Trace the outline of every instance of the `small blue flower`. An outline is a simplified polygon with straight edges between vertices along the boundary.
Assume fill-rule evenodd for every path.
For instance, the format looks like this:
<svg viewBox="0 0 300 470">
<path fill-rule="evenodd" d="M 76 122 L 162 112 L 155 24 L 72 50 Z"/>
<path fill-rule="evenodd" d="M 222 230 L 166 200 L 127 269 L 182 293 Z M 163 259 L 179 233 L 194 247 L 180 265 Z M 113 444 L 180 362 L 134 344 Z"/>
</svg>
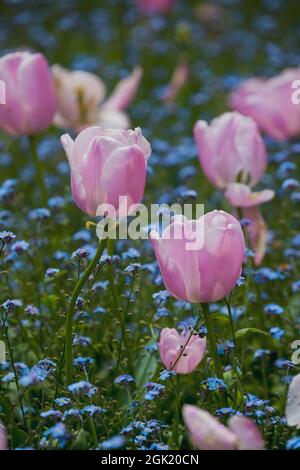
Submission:
<svg viewBox="0 0 300 470">
<path fill-rule="evenodd" d="M 264 307 L 264 313 L 267 314 L 271 314 L 280 315 L 284 313 L 284 311 L 282 307 L 277 304 L 273 303 L 271 304 L 269 304 Z"/>
<path fill-rule="evenodd" d="M 55 268 L 49 268 L 46 270 L 45 277 L 49 279 L 55 278 L 55 277 L 60 271 L 59 269 Z"/>
<path fill-rule="evenodd" d="M 291 450 L 300 449 L 300 435 L 298 438 L 297 436 L 288 440 L 287 445 L 286 443 L 286 448 L 287 450 Z"/>
<path fill-rule="evenodd" d="M 18 299 L 12 299 L 14 300 L 8 299 L 1 305 L 1 306 L 6 313 L 10 312 L 16 309 L 17 308 L 22 306 L 22 301 Z"/>
<path fill-rule="evenodd" d="M 95 361 L 93 358 L 89 357 L 77 357 L 73 362 L 75 366 L 76 366 L 82 370 L 87 370 L 87 369 L 90 365 L 95 363 Z"/>
<path fill-rule="evenodd" d="M 165 386 L 161 384 L 152 382 L 147 382 L 144 387 L 147 388 L 148 391 L 144 394 L 144 399 L 148 401 L 152 401 L 153 400 L 162 394 L 165 388 Z"/>
<path fill-rule="evenodd" d="M 274 365 L 279 368 L 281 369 L 285 369 L 294 368 L 295 366 L 295 364 L 290 360 L 281 358 L 276 360 Z"/>
<path fill-rule="evenodd" d="M 0 242 L 4 243 L 9 244 L 16 238 L 16 236 L 13 232 L 5 231 L 1 231 L 0 234 Z"/>
<path fill-rule="evenodd" d="M 272 327 L 269 331 L 271 335 L 274 339 L 276 339 L 280 340 L 285 333 L 285 330 L 281 329 L 283 328 L 276 327 Z"/>
<path fill-rule="evenodd" d="M 292 285 L 292 292 L 295 293 L 300 293 L 300 280 L 293 282 Z"/>
<path fill-rule="evenodd" d="M 170 378 L 171 377 L 172 377 L 176 376 L 176 372 L 175 371 L 171 371 L 171 370 L 166 369 L 164 370 L 160 373 L 160 380 L 164 381 Z"/>
<path fill-rule="evenodd" d="M 115 384 L 125 384 L 125 385 L 130 383 L 135 382 L 135 380 L 131 375 L 127 374 L 123 374 L 123 375 L 118 376 L 114 381 Z"/>
<path fill-rule="evenodd" d="M 59 423 L 54 426 L 45 431 L 44 430 L 43 436 L 50 439 L 57 440 L 59 443 L 60 447 L 64 447 L 70 439 L 71 436 L 65 425 L 63 423 Z"/>
<path fill-rule="evenodd" d="M 21 241 L 16 241 L 11 247 L 12 251 L 13 251 L 19 255 L 21 255 L 28 250 L 29 246 L 29 243 L 23 240 L 19 240 Z"/>
<path fill-rule="evenodd" d="M 99 406 L 93 405 L 88 405 L 84 407 L 80 410 L 81 415 L 82 414 L 87 414 L 91 417 L 98 415 L 100 415 L 106 413 L 106 409 L 103 408 Z"/>
<path fill-rule="evenodd" d="M 39 316 L 40 314 L 40 312 L 38 308 L 30 304 L 28 305 L 27 305 L 25 309 L 25 313 L 32 316 Z"/>
<path fill-rule="evenodd" d="M 40 221 L 47 219 L 51 217 L 51 213 L 49 209 L 45 208 L 38 208 L 31 211 L 30 211 L 28 216 L 30 220 L 42 220 Z"/>
<path fill-rule="evenodd" d="M 271 351 L 266 349 L 257 349 L 254 354 L 254 358 L 256 359 L 257 358 L 261 358 L 263 357 L 271 354 Z"/>
<path fill-rule="evenodd" d="M 222 391 L 227 389 L 227 386 L 223 380 L 215 377 L 211 377 L 213 378 L 208 378 L 204 381 L 200 383 L 203 384 L 205 384 L 208 390 L 211 391 Z"/>
<path fill-rule="evenodd" d="M 80 382 L 76 382 L 68 386 L 68 390 L 72 393 L 78 394 L 82 393 L 85 394 L 91 391 L 92 387 L 93 387 L 91 383 L 86 381 L 78 381 Z"/>
<path fill-rule="evenodd" d="M 118 449 L 124 446 L 125 444 L 125 440 L 123 436 L 119 435 L 120 436 L 115 436 L 99 444 L 99 449 L 104 450 L 111 450 Z"/>
<path fill-rule="evenodd" d="M 54 403 L 58 405 L 56 406 L 62 407 L 66 406 L 70 404 L 71 404 L 71 402 L 70 398 L 64 397 L 59 397 L 55 399 L 54 398 Z"/>
<path fill-rule="evenodd" d="M 59 421 L 61 419 L 62 415 L 62 413 L 60 411 L 52 409 L 51 409 L 44 412 L 40 413 L 41 418 L 47 419 L 50 418 Z"/>
</svg>

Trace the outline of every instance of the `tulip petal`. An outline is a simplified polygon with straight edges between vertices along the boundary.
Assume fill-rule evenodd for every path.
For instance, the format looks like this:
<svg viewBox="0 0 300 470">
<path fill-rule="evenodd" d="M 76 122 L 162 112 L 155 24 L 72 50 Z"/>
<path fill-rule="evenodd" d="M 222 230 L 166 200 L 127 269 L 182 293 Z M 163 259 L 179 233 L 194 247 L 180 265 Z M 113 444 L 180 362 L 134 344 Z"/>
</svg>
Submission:
<svg viewBox="0 0 300 470">
<path fill-rule="evenodd" d="M 293 378 L 291 383 L 289 387 L 287 402 L 286 410 L 287 424 L 290 426 L 296 426 L 299 430 L 300 426 L 300 373 Z"/>
<path fill-rule="evenodd" d="M 257 425 L 248 418 L 244 416 L 234 416 L 229 419 L 228 425 L 231 430 L 235 433 L 238 438 L 238 443 L 237 445 L 239 450 L 264 450 L 264 442 L 260 431 Z"/>
</svg>

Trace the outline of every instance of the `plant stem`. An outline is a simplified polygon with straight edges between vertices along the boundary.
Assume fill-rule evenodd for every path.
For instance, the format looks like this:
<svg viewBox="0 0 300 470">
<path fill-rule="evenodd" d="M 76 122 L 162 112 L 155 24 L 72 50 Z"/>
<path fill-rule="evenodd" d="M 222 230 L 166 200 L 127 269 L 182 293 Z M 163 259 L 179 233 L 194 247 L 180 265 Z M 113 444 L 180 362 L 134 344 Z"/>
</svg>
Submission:
<svg viewBox="0 0 300 470">
<path fill-rule="evenodd" d="M 47 198 L 47 193 L 45 185 L 45 179 L 44 175 L 42 162 L 40 160 L 37 153 L 35 136 L 31 135 L 33 136 L 29 136 L 31 151 L 35 166 L 36 170 L 36 174 L 38 182 L 40 189 L 43 205 L 44 206 L 46 206 L 48 197 Z"/>
<path fill-rule="evenodd" d="M 18 378 L 17 372 L 15 368 L 14 358 L 13 355 L 13 351 L 11 347 L 10 341 L 8 333 L 8 329 L 6 323 L 6 317 L 5 319 L 3 313 L 1 313 L 3 326 L 8 347 L 9 351 L 10 358 L 13 371 L 16 384 L 17 392 L 21 411 L 23 419 L 24 425 L 25 430 L 27 431 L 27 424 L 24 410 L 23 405 L 22 398 L 20 392 Z"/>
<path fill-rule="evenodd" d="M 229 299 L 224 298 L 224 301 L 226 305 L 230 322 L 230 324 L 232 336 L 233 341 L 235 349 L 236 349 L 236 343 L 235 332 L 234 327 L 232 314 L 230 302 L 230 296 Z"/>
<path fill-rule="evenodd" d="M 213 328 L 213 323 L 209 312 L 209 308 L 208 304 L 204 303 L 201 304 L 205 320 L 205 322 L 207 330 L 207 336 L 210 348 L 210 352 L 214 362 L 215 373 L 216 373 L 217 378 L 222 378 L 221 364 L 220 359 L 217 352 L 217 344 L 216 339 Z"/>
<path fill-rule="evenodd" d="M 104 240 L 99 240 L 99 244 L 95 255 L 82 276 L 78 281 L 73 291 L 67 313 L 66 319 L 65 342 L 65 365 L 67 384 L 70 384 L 72 381 L 72 370 L 73 366 L 72 347 L 72 327 L 74 311 L 77 299 L 83 287 L 89 278 L 90 275 L 96 266 L 102 254 L 106 244 L 106 239 L 102 239 Z"/>
<path fill-rule="evenodd" d="M 112 296 L 113 301 L 116 312 L 118 315 L 118 310 L 119 306 L 116 288 L 114 280 L 115 276 L 114 268 L 113 264 L 114 244 L 114 240 L 108 238 L 107 241 L 107 248 L 108 254 L 111 258 L 111 262 L 108 265 L 108 274 L 110 291 Z"/>
</svg>

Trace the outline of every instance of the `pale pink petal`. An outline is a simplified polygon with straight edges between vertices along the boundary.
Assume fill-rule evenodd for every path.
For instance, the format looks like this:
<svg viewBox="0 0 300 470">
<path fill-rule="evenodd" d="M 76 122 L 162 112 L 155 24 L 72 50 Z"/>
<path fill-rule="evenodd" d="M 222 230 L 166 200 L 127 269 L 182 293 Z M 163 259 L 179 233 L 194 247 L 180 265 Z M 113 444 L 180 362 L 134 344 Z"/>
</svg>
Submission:
<svg viewBox="0 0 300 470">
<path fill-rule="evenodd" d="M 286 409 L 287 424 L 290 426 L 295 426 L 300 429 L 300 373 L 293 378 L 293 379 L 289 387 L 287 402 Z"/>
<path fill-rule="evenodd" d="M 262 435 L 257 425 L 252 421 L 248 418 L 244 416 L 232 416 L 229 420 L 228 424 L 230 429 L 235 433 L 238 439 L 237 446 L 239 450 L 264 450 L 264 443 Z"/>
</svg>

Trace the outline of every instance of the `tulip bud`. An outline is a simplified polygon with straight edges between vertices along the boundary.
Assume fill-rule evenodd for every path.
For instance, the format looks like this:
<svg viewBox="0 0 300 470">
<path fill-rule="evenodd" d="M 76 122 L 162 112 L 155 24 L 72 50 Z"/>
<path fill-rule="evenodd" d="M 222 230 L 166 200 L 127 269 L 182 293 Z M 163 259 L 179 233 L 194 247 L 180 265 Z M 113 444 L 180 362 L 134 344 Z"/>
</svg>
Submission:
<svg viewBox="0 0 300 470">
<path fill-rule="evenodd" d="M 116 213 L 121 215 L 120 203 L 126 198 L 128 209 L 131 205 L 140 203 L 143 197 L 146 178 L 147 161 L 151 153 L 150 143 L 143 136 L 140 128 L 132 130 L 103 129 L 99 127 L 89 127 L 81 132 L 74 141 L 67 133 L 60 138 L 69 161 L 71 172 L 71 186 L 73 198 L 78 207 L 84 212 L 92 216 L 103 215 L 99 209 L 103 205 L 112 206 Z"/>
<path fill-rule="evenodd" d="M 191 336 L 189 332 L 186 334 L 180 334 L 173 328 L 165 328 L 161 330 L 159 346 L 160 356 L 163 363 L 167 369 L 171 369 L 175 372 L 181 374 L 187 374 L 193 372 L 193 371 L 203 359 L 206 347 L 206 339 L 195 335 Z M 182 351 L 184 347 L 184 351 Z"/>
<path fill-rule="evenodd" d="M 152 231 L 150 236 L 164 282 L 166 287 L 173 296 L 182 300 L 193 303 L 218 301 L 228 295 L 234 287 L 240 275 L 244 256 L 245 244 L 243 233 L 239 222 L 231 215 L 223 211 L 215 210 L 204 215 L 197 220 L 183 220 L 175 217 L 171 225 L 164 230 L 161 237 L 156 231 Z M 201 231 L 203 236 L 199 237 Z"/>
<path fill-rule="evenodd" d="M 204 121 L 198 121 L 195 125 L 194 132 L 200 163 L 207 178 L 216 186 L 224 190 L 229 183 L 240 182 L 252 186 L 260 180 L 265 171 L 267 163 L 267 157 L 264 143 L 259 133 L 256 123 L 250 118 L 243 116 L 236 112 L 227 112 L 216 118 L 209 125 Z"/>
<path fill-rule="evenodd" d="M 0 106 L 0 127 L 9 134 L 18 136 L 23 135 L 32 135 L 43 131 L 51 124 L 56 108 L 56 101 L 54 83 L 51 71 L 45 58 L 42 54 L 38 53 L 32 54 L 28 52 L 18 52 L 5 55 L 0 60 L 0 79 L 6 84 L 6 103 Z"/>
</svg>

